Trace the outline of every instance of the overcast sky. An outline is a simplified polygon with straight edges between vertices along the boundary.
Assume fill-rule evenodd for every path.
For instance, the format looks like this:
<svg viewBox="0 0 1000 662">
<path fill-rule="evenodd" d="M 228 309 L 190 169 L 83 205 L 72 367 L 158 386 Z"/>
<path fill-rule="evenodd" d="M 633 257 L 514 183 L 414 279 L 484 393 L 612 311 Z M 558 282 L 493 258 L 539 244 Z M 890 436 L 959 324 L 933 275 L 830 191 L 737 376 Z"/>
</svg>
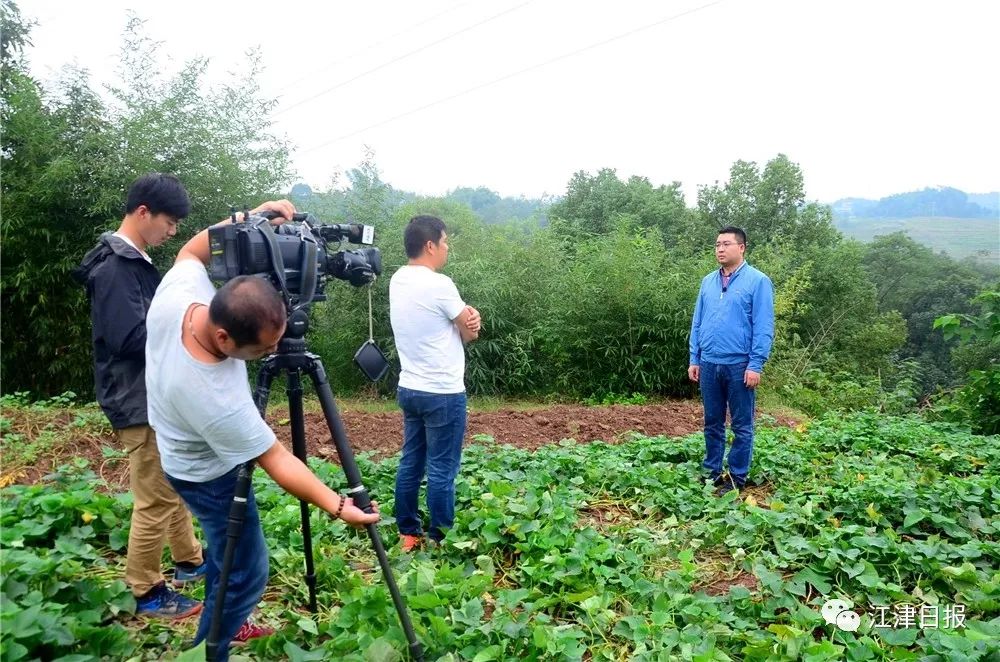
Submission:
<svg viewBox="0 0 1000 662">
<path fill-rule="evenodd" d="M 293 161 L 301 181 L 322 189 L 334 173 L 357 165 L 369 145 L 385 180 L 397 188 L 438 195 L 459 186 L 485 186 L 506 195 L 562 194 L 574 171 L 613 167 L 621 176 L 644 175 L 657 185 L 679 180 L 692 203 L 698 186 L 724 180 L 735 159 L 764 162 L 783 152 L 804 169 L 808 198 L 829 202 L 845 196 L 876 197 L 942 184 L 973 192 L 1000 191 L 1000 110 L 997 106 L 999 1 L 991 0 L 691 0 L 635 1 L 557 0 L 310 2 L 299 0 L 259 1 L 19 0 L 23 15 L 38 21 L 29 55 L 33 73 L 44 81 L 69 62 L 88 68 L 96 84 L 113 82 L 128 8 L 146 20 L 146 33 L 163 44 L 166 71 L 198 55 L 211 58 L 211 75 L 220 79 L 243 65 L 247 47 L 259 48 L 265 66 L 263 91 L 280 99 L 274 127 L 294 143 Z"/>
</svg>

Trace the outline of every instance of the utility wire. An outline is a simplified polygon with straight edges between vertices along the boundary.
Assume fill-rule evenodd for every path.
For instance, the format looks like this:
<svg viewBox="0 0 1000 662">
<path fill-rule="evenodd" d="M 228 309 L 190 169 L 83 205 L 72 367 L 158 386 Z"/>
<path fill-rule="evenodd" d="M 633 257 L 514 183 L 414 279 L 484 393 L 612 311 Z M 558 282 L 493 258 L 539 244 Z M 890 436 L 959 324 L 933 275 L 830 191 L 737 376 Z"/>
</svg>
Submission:
<svg viewBox="0 0 1000 662">
<path fill-rule="evenodd" d="M 395 58 L 363 72 L 349 79 L 336 84 L 300 101 L 285 107 L 273 113 L 272 117 L 278 116 L 298 107 L 315 100 L 333 91 L 400 61 L 451 39 L 528 5 L 535 0 L 527 0 L 520 4 L 493 15 L 479 22 L 461 29 L 444 37 L 403 54 Z"/>
<path fill-rule="evenodd" d="M 301 151 L 302 154 L 311 152 L 408 116 L 526 73 L 549 65 L 554 63 L 635 35 L 639 33 L 720 4 L 726 0 L 716 0 L 706 4 L 639 27 L 607 39 L 558 56 L 453 94 L 412 109 L 344 135 L 338 137 Z"/>
<path fill-rule="evenodd" d="M 316 69 L 289 82 L 276 90 L 276 95 L 293 87 L 305 80 L 318 73 L 347 62 L 364 53 L 380 46 L 416 28 L 431 22 L 464 6 L 469 4 L 474 0 L 467 0 L 453 5 L 437 13 L 407 27 L 375 43 L 369 45 L 341 59 L 325 64 L 322 69 Z"/>
</svg>

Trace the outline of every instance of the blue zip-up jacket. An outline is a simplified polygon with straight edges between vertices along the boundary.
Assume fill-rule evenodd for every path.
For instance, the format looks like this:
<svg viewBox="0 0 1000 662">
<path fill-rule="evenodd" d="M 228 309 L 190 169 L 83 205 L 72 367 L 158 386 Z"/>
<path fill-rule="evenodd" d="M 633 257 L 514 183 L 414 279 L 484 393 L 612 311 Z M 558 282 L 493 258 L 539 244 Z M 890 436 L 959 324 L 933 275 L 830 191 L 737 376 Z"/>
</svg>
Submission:
<svg viewBox="0 0 1000 662">
<path fill-rule="evenodd" d="M 699 365 L 703 362 L 730 365 L 748 362 L 748 369 L 760 373 L 769 355 L 774 335 L 773 285 L 767 276 L 745 262 L 732 274 L 725 292 L 723 292 L 721 270 L 715 270 L 702 280 L 694 311 L 689 342 L 690 365 Z"/>
</svg>

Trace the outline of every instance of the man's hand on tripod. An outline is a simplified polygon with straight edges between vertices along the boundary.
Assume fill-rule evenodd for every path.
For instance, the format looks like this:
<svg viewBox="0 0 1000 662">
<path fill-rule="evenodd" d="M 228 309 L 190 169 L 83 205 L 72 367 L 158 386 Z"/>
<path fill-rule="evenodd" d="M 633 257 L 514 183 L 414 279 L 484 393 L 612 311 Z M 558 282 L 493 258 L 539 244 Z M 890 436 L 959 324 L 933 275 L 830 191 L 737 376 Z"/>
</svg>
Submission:
<svg viewBox="0 0 1000 662">
<path fill-rule="evenodd" d="M 340 496 L 344 501 L 339 517 L 345 522 L 357 528 L 362 528 L 368 524 L 378 523 L 380 516 L 377 502 L 373 501 L 371 502 L 373 513 L 367 513 L 355 506 L 351 497 Z"/>
<path fill-rule="evenodd" d="M 275 440 L 270 449 L 257 458 L 258 464 L 284 489 L 295 496 L 319 507 L 334 517 L 338 517 L 353 526 L 359 527 L 378 522 L 380 518 L 377 502 L 372 501 L 373 512 L 369 514 L 356 507 L 351 498 L 338 495 L 318 479 L 309 468 L 281 443 Z"/>
</svg>

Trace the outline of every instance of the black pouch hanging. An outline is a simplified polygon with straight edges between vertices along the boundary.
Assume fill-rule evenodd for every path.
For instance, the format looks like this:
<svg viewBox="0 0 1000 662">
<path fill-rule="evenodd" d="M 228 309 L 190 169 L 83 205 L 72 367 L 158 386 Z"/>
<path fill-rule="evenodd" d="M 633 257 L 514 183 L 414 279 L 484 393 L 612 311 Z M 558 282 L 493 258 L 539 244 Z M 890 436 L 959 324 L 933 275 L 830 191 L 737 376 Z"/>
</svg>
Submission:
<svg viewBox="0 0 1000 662">
<path fill-rule="evenodd" d="M 372 382 L 376 382 L 383 378 L 389 369 L 390 363 L 381 350 L 372 340 L 367 340 L 356 352 L 353 360 L 367 378 Z"/>
<path fill-rule="evenodd" d="M 373 325 L 371 284 L 369 284 L 368 292 L 369 306 L 369 339 L 362 344 L 353 357 L 355 363 L 366 377 L 372 382 L 376 382 L 383 378 L 389 369 L 390 363 L 380 348 L 375 344 L 373 336 Z"/>
</svg>

